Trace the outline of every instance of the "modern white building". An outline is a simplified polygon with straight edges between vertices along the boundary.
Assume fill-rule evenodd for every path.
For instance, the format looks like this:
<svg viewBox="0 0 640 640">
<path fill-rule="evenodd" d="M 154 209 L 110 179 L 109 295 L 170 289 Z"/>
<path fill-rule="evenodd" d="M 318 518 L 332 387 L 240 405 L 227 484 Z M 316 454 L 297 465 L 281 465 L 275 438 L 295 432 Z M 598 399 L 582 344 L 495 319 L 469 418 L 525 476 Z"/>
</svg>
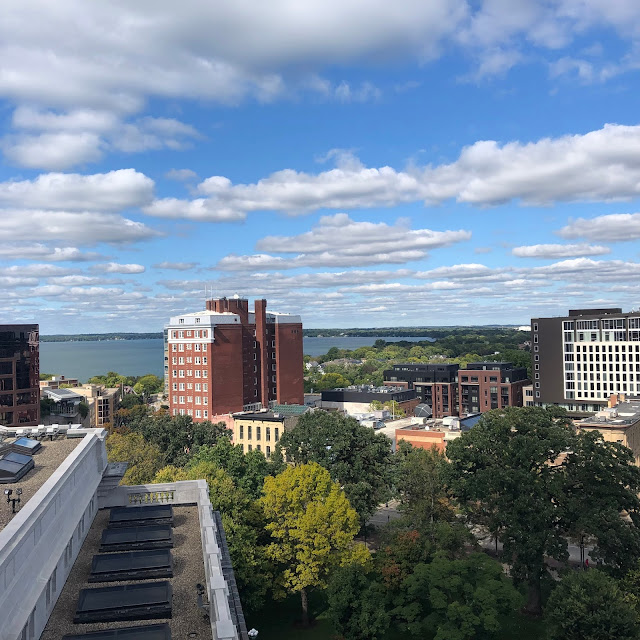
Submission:
<svg viewBox="0 0 640 640">
<path fill-rule="evenodd" d="M 614 394 L 640 395 L 640 311 L 625 313 L 619 308 L 606 309 L 586 309 L 570 310 L 568 316 L 562 317 L 532 319 L 532 357 L 534 401 L 536 405 L 555 404 L 565 407 L 568 411 L 589 412 L 597 411 L 607 404 L 609 397 Z"/>
</svg>

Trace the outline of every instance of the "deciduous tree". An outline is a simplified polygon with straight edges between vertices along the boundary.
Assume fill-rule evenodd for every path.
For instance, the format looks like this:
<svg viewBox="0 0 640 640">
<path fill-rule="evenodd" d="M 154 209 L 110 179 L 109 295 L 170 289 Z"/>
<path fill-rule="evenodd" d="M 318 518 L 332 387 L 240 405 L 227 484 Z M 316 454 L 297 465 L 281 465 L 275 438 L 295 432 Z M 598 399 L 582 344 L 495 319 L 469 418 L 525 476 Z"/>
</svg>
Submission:
<svg viewBox="0 0 640 640">
<path fill-rule="evenodd" d="M 341 565 L 367 562 L 369 554 L 364 545 L 353 543 L 358 527 L 358 516 L 338 484 L 332 481 L 327 470 L 314 462 L 287 469 L 276 477 L 266 477 L 264 488 L 264 495 L 261 501 L 267 521 L 266 527 L 274 540 L 267 548 L 268 555 L 283 567 L 278 583 L 287 591 L 301 594 L 303 627 L 309 624 L 307 592 L 310 587 L 325 587 L 331 570 Z"/>
<path fill-rule="evenodd" d="M 605 442 L 596 434 L 574 433 L 564 412 L 556 408 L 512 408 L 487 413 L 471 430 L 449 444 L 447 454 L 451 462 L 450 484 L 472 521 L 485 527 L 503 541 L 505 558 L 511 563 L 513 579 L 525 581 L 529 584 L 528 612 L 541 612 L 541 581 L 546 572 L 545 557 L 551 557 L 563 561 L 567 560 L 568 538 L 579 533 L 591 534 L 598 540 L 594 555 L 605 559 L 611 568 L 620 570 L 636 561 L 640 544 L 637 491 L 640 487 L 640 470 L 632 465 L 632 458 L 623 447 Z"/>
<path fill-rule="evenodd" d="M 162 465 L 163 455 L 158 447 L 146 441 L 140 433 L 129 433 L 125 434 L 113 433 L 106 439 L 106 446 L 109 462 L 128 462 L 129 465 L 121 483 L 131 485 L 150 483 Z"/>
<path fill-rule="evenodd" d="M 364 524 L 380 503 L 386 501 L 390 494 L 393 464 L 390 440 L 385 436 L 359 424 L 355 419 L 334 413 L 316 411 L 304 414 L 292 430 L 285 432 L 280 441 L 287 454 L 287 458 L 297 464 L 316 462 L 328 470 L 333 480 L 337 481 L 344 490 L 352 506 L 359 513 L 361 524 Z"/>
<path fill-rule="evenodd" d="M 571 572 L 566 575 L 550 595 L 546 610 L 546 618 L 550 624 L 550 640 L 626 640 L 637 639 L 640 635 L 637 614 L 631 604 L 626 601 L 615 579 L 596 569 L 585 571 Z"/>
</svg>

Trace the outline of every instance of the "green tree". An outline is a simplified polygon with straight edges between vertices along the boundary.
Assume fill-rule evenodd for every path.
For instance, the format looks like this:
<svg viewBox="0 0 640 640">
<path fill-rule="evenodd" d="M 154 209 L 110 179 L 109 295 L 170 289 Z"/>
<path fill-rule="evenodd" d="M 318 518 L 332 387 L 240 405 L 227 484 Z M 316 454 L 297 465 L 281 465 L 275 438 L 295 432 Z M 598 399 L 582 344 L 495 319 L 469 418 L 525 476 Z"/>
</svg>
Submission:
<svg viewBox="0 0 640 640">
<path fill-rule="evenodd" d="M 208 421 L 194 423 L 190 416 L 178 416 L 172 417 L 165 413 L 158 413 L 149 415 L 136 415 L 124 423 L 130 429 L 143 435 L 146 440 L 156 445 L 163 451 L 166 463 L 181 466 L 185 465 L 201 446 L 213 446 L 221 437 L 229 437 L 229 431 L 224 423 L 218 423 L 214 424 Z"/>
<path fill-rule="evenodd" d="M 411 523 L 422 531 L 432 531 L 437 522 L 454 522 L 456 518 L 456 513 L 447 494 L 446 481 L 448 462 L 444 455 L 433 449 L 412 448 L 404 453 L 399 453 L 397 488 L 400 495 L 401 509 L 408 517 Z"/>
<path fill-rule="evenodd" d="M 87 383 L 104 385 L 107 387 L 114 388 L 123 385 L 128 385 L 131 379 L 118 373 L 110 371 L 105 375 L 94 376 L 90 378 Z"/>
<path fill-rule="evenodd" d="M 384 636 L 390 625 L 391 619 L 384 586 L 376 579 L 377 575 L 373 573 L 370 567 L 356 564 L 347 566 L 337 569 L 331 577 L 327 588 L 328 610 L 329 617 L 336 631 L 347 640 L 376 640 Z"/>
<path fill-rule="evenodd" d="M 301 594 L 303 627 L 309 625 L 307 592 L 310 587 L 325 588 L 330 571 L 337 566 L 367 562 L 369 554 L 364 545 L 354 544 L 353 540 L 358 530 L 358 516 L 337 483 L 332 481 L 328 471 L 314 462 L 287 469 L 275 477 L 266 477 L 264 487 L 264 495 L 261 501 L 267 521 L 266 527 L 274 541 L 267 548 L 267 555 L 284 567 L 278 579 L 279 585 L 287 591 Z"/>
<path fill-rule="evenodd" d="M 407 600 L 400 610 L 407 623 L 410 633 L 417 637 L 432 637 L 436 640 L 467 640 L 492 637 L 500 630 L 499 616 L 512 612 L 517 605 L 520 596 L 503 574 L 501 565 L 484 554 L 476 552 L 462 559 L 450 559 L 438 552 L 430 563 L 417 565 L 412 575 L 407 578 L 404 585 Z"/>
<path fill-rule="evenodd" d="M 317 390 L 325 390 L 339 388 L 344 388 L 350 386 L 350 381 L 342 375 L 337 373 L 326 373 L 317 380 L 314 388 Z"/>
<path fill-rule="evenodd" d="M 139 378 L 133 388 L 135 393 L 142 396 L 145 401 L 147 401 L 151 395 L 162 391 L 164 387 L 164 380 L 152 374 L 148 374 Z"/>
<path fill-rule="evenodd" d="M 293 429 L 284 433 L 280 441 L 287 454 L 287 458 L 297 464 L 316 462 L 327 469 L 344 490 L 352 506 L 358 513 L 363 525 L 379 504 L 387 500 L 390 495 L 393 465 L 390 440 L 385 436 L 359 424 L 358 420 L 335 413 L 316 411 L 302 415 Z"/>
<path fill-rule="evenodd" d="M 132 408 L 143 404 L 143 400 L 142 396 L 138 395 L 134 394 L 127 394 L 122 397 L 119 402 L 119 408 L 128 409 L 132 409 Z"/>
<path fill-rule="evenodd" d="M 129 433 L 125 434 L 113 433 L 106 439 L 106 446 L 109 462 L 128 462 L 129 464 L 121 484 L 130 485 L 145 484 L 151 482 L 162 465 L 163 455 L 158 447 L 146 441 L 140 433 Z"/>
<path fill-rule="evenodd" d="M 550 595 L 546 610 L 546 618 L 550 624 L 550 640 L 631 640 L 640 637 L 637 614 L 632 605 L 626 601 L 615 579 L 596 569 L 585 571 L 571 572 L 566 575 Z"/>
<path fill-rule="evenodd" d="M 280 466 L 267 460 L 262 452 L 254 450 L 244 455 L 242 445 L 233 445 L 228 437 L 220 437 L 213 446 L 205 445 L 200 446 L 189 462 L 187 466 L 189 468 L 203 461 L 212 462 L 229 474 L 239 488 L 243 489 L 251 498 L 256 499 L 261 496 L 265 477 L 281 470 Z"/>
<path fill-rule="evenodd" d="M 84 420 L 87 416 L 89 412 L 89 406 L 86 401 L 81 401 L 78 405 L 78 411 L 82 419 Z"/>
<path fill-rule="evenodd" d="M 42 416 L 49 416 L 53 407 L 54 407 L 56 403 L 52 398 L 48 397 L 41 397 L 40 402 L 40 410 Z"/>
<path fill-rule="evenodd" d="M 635 561 L 638 551 L 638 499 L 636 495 L 640 486 L 640 470 L 633 466 L 631 457 L 621 447 L 605 445 L 597 435 L 574 434 L 563 411 L 556 408 L 509 408 L 487 413 L 474 428 L 449 444 L 446 454 L 451 461 L 450 485 L 471 520 L 503 540 L 505 558 L 512 563 L 511 573 L 516 581 L 525 581 L 529 584 L 528 611 L 537 615 L 541 610 L 541 582 L 547 571 L 545 557 L 567 561 L 567 538 L 579 534 L 594 534 L 598 543 L 595 553 L 620 569 Z M 607 531 L 615 532 L 611 539 L 607 539 Z"/>
</svg>

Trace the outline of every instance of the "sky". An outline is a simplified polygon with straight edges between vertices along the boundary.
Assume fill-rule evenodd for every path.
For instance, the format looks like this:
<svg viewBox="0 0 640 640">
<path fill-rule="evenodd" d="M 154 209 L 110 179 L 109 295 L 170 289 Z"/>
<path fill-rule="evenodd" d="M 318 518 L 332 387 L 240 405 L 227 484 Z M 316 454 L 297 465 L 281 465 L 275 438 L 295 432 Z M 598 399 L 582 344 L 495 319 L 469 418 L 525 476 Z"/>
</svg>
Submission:
<svg viewBox="0 0 640 640">
<path fill-rule="evenodd" d="M 203 309 L 206 297 L 239 296 L 266 298 L 271 310 L 300 314 L 306 327 L 373 327 L 502 324 L 529 324 L 531 317 L 565 315 L 569 308 L 613 306 L 637 310 L 640 287 L 640 2 L 633 0 L 356 0 L 257 1 L 153 0 L 2 0 L 0 16 L 0 323 L 38 322 L 42 334 L 161 330 L 170 316 Z"/>
</svg>

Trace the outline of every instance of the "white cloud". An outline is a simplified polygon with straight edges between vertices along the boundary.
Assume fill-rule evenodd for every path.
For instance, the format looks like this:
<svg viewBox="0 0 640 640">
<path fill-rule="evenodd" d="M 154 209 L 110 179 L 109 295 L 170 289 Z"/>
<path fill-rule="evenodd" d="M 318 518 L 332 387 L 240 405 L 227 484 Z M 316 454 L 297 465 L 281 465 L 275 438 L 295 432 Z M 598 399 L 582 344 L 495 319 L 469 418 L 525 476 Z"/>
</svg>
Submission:
<svg viewBox="0 0 640 640">
<path fill-rule="evenodd" d="M 54 262 L 72 261 L 73 262 L 81 262 L 105 259 L 105 256 L 95 252 L 84 252 L 74 247 L 50 247 L 40 243 L 15 246 L 10 246 L 0 247 L 0 260 L 20 259 L 37 260 L 44 260 Z"/>
<path fill-rule="evenodd" d="M 173 262 L 165 261 L 153 265 L 153 267 L 157 269 L 185 271 L 190 270 L 195 267 L 196 267 L 198 263 L 192 262 L 187 263 L 183 262 Z"/>
<path fill-rule="evenodd" d="M 201 182 L 197 189 L 204 196 L 190 201 L 171 198 L 158 200 L 145 208 L 146 214 L 164 217 L 216 221 L 242 220 L 253 211 L 279 211 L 292 215 L 304 214 L 320 209 L 356 209 L 393 206 L 422 200 L 427 204 L 437 204 L 451 199 L 480 206 L 493 206 L 516 200 L 527 205 L 545 205 L 560 201 L 611 201 L 629 199 L 640 195 L 640 125 L 628 126 L 609 124 L 599 130 L 529 143 L 511 142 L 503 145 L 491 140 L 479 141 L 463 149 L 455 162 L 438 166 L 410 167 L 401 172 L 390 167 L 366 168 L 350 154 L 343 151 L 332 156 L 338 163 L 336 168 L 314 174 L 285 169 L 274 173 L 252 184 L 234 184 L 224 176 L 213 176 Z"/>
<path fill-rule="evenodd" d="M 471 238 L 471 232 L 463 230 L 442 232 L 425 229 L 411 230 L 407 220 L 399 219 L 394 226 L 386 223 L 359 222 L 352 220 L 345 212 L 331 216 L 323 216 L 312 230 L 296 236 L 269 236 L 257 241 L 256 248 L 277 253 L 298 253 L 293 258 L 286 258 L 265 254 L 259 254 L 239 256 L 232 254 L 221 259 L 217 265 L 219 269 L 236 271 L 257 270 L 274 270 L 301 267 L 333 267 L 366 266 L 380 264 L 400 264 L 425 258 L 428 250 L 445 247 Z"/>
<path fill-rule="evenodd" d="M 190 181 L 198 179 L 198 176 L 196 172 L 190 169 L 172 169 L 165 173 L 165 177 L 172 180 L 183 181 Z"/>
<path fill-rule="evenodd" d="M 618 260 L 593 260 L 589 258 L 575 258 L 536 268 L 529 271 L 530 276 L 538 278 L 567 279 L 573 282 L 583 281 L 587 283 L 598 282 L 612 282 L 630 280 L 636 281 L 640 276 L 640 263 Z"/>
<path fill-rule="evenodd" d="M 512 249 L 512 254 L 519 257 L 539 258 L 552 259 L 580 256 L 594 256 L 607 254 L 611 252 L 610 248 L 601 245 L 579 244 L 569 244 L 565 245 L 557 244 L 539 244 L 537 245 L 520 246 Z"/>
<path fill-rule="evenodd" d="M 145 266 L 138 264 L 121 264 L 113 262 L 92 265 L 91 270 L 95 272 L 106 273 L 131 274 L 137 274 L 145 272 Z"/>
<path fill-rule="evenodd" d="M 633 240 L 640 238 L 640 212 L 630 214 L 611 214 L 598 216 L 590 219 L 580 218 L 574 220 L 557 232 L 562 238 L 585 238 L 589 240 L 615 242 Z"/>
<path fill-rule="evenodd" d="M 124 122 L 118 114 L 92 109 L 75 109 L 65 112 L 38 110 L 32 107 L 18 106 L 11 121 L 14 127 L 31 132 L 8 135 L 0 143 L 6 157 L 13 165 L 51 170 L 63 170 L 77 165 L 100 160 L 106 151 L 116 150 L 128 153 L 162 149 L 181 150 L 189 146 L 190 140 L 200 137 L 197 131 L 191 126 L 174 119 L 164 118 L 144 117 Z"/>
<path fill-rule="evenodd" d="M 71 242 L 81 246 L 94 246 L 101 243 L 116 244 L 124 244 L 161 236 L 159 232 L 141 223 L 118 215 L 92 212 L 72 212 L 37 210 L 22 210 L 6 209 L 1 211 L 0 240 L 9 243 L 33 241 L 34 229 L 38 229 L 38 239 L 46 242 L 59 241 Z"/>
<path fill-rule="evenodd" d="M 2 141 L 1 148 L 6 158 L 12 165 L 30 168 L 44 168 L 54 170 L 66 169 L 70 167 L 100 160 L 102 156 L 101 141 L 98 135 L 88 132 L 78 133 L 44 133 L 37 135 L 29 135 L 9 136 Z"/>
<path fill-rule="evenodd" d="M 140 206 L 150 201 L 153 194 L 154 182 L 144 174 L 132 169 L 122 169 L 103 173 L 86 175 L 74 173 L 43 173 L 33 180 L 0 182 L 0 206 L 11 206 L 29 209 L 41 209 L 71 211 L 112 211 Z"/>
</svg>

